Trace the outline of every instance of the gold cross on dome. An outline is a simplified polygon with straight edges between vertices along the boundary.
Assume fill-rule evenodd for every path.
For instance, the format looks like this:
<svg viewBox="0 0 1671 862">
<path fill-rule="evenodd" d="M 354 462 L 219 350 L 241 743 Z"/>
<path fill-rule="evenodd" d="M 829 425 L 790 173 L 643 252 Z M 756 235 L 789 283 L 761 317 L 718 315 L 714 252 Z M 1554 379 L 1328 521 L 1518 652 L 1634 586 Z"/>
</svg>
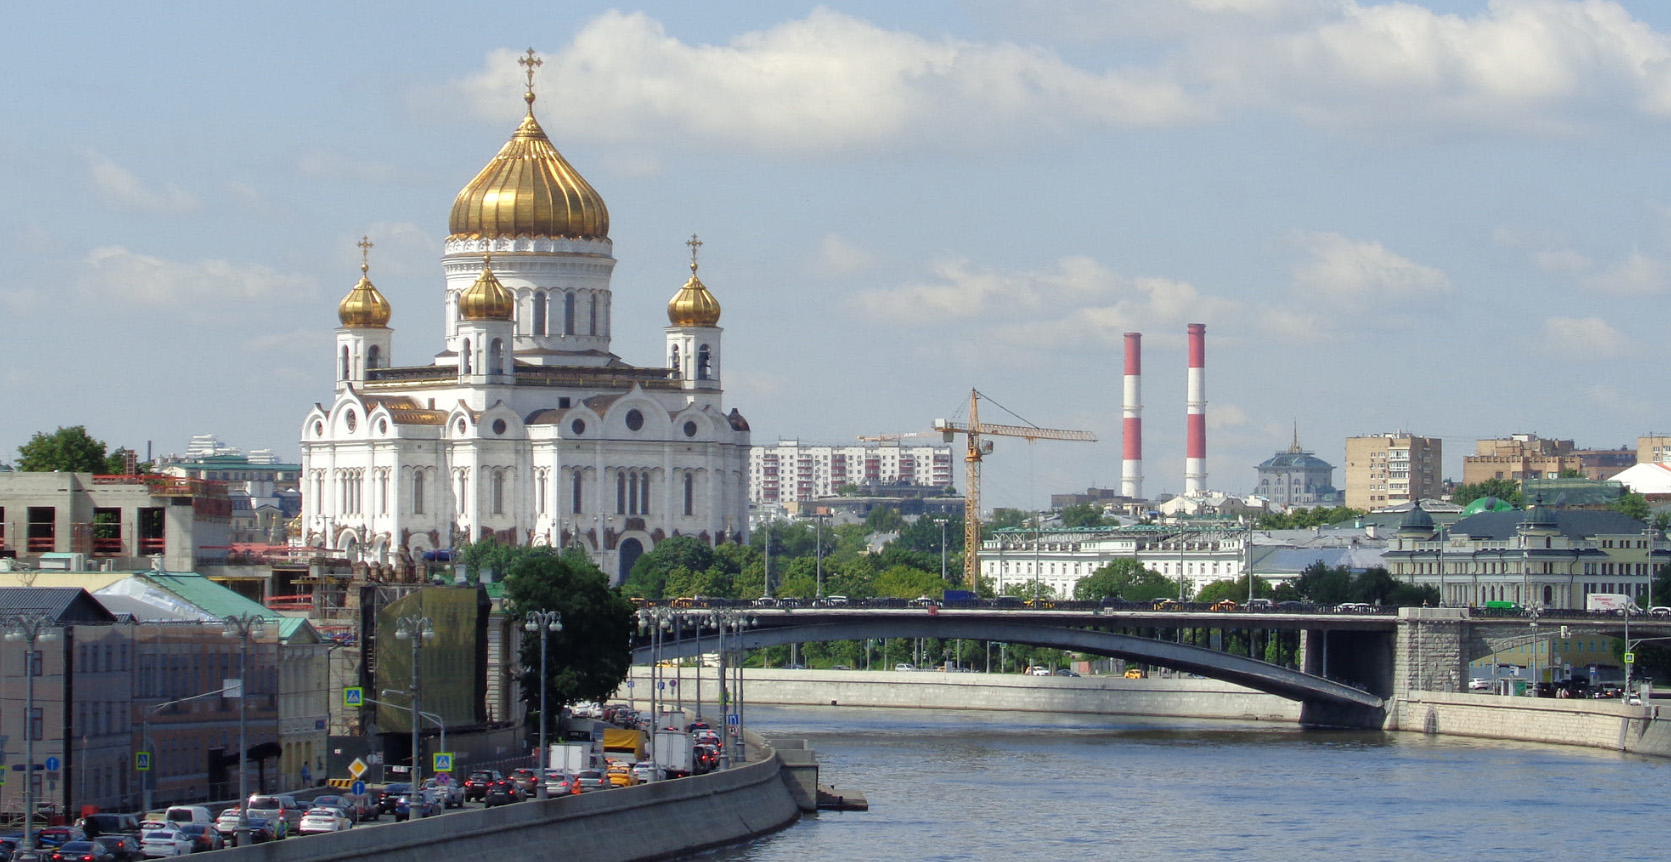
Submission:
<svg viewBox="0 0 1671 862">
<path fill-rule="evenodd" d="M 375 245 L 370 241 L 368 236 L 363 235 L 361 240 L 356 244 L 362 251 L 362 273 L 368 272 L 369 262 L 369 250 Z"/>
<path fill-rule="evenodd" d="M 537 68 L 543 65 L 543 61 L 538 58 L 534 50 L 530 47 L 526 52 L 524 57 L 518 58 L 517 63 L 525 68 L 527 80 L 527 89 L 531 94 L 534 75 Z"/>
<path fill-rule="evenodd" d="M 690 267 L 693 274 L 697 271 L 698 265 L 697 259 L 699 248 L 704 244 L 699 240 L 697 235 L 693 233 L 690 239 L 685 244 L 691 248 L 691 260 Z"/>
</svg>

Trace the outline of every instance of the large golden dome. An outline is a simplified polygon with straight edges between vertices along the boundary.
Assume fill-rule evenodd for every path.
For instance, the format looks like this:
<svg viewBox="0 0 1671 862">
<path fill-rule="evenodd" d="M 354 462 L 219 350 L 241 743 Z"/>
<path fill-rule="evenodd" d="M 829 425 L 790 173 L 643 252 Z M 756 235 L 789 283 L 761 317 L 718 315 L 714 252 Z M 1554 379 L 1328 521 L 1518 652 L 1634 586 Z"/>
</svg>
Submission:
<svg viewBox="0 0 1671 862">
<path fill-rule="evenodd" d="M 379 328 L 386 327 L 393 313 L 390 304 L 368 279 L 369 263 L 363 257 L 362 264 L 362 275 L 357 283 L 339 303 L 339 319 L 343 327 L 356 328 Z M 361 243 L 363 249 L 369 249 L 370 244 L 368 240 L 363 239 Z"/>
<path fill-rule="evenodd" d="M 484 260 L 483 271 L 474 284 L 459 296 L 458 309 L 462 319 L 475 321 L 494 320 L 509 320 L 513 318 L 515 307 L 514 297 L 499 281 L 490 269 L 490 260 Z"/>
<path fill-rule="evenodd" d="M 602 197 L 556 150 L 532 114 L 533 92 L 525 95 L 530 109 L 511 139 L 487 166 L 458 194 L 450 214 L 450 238 L 547 237 L 607 239 L 610 219 Z"/>
</svg>

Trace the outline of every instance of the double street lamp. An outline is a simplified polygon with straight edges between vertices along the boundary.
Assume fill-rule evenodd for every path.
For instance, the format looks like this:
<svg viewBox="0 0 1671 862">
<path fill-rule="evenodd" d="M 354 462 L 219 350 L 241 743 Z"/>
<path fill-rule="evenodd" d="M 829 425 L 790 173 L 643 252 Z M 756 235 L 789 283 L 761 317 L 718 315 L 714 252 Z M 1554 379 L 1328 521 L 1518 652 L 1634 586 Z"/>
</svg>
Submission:
<svg viewBox="0 0 1671 862">
<path fill-rule="evenodd" d="M 25 748 L 25 825 L 18 860 L 35 860 L 34 811 L 35 768 L 33 742 L 38 734 L 35 718 L 34 695 L 34 680 L 43 667 L 37 649 L 39 644 L 57 641 L 59 637 L 55 622 L 47 616 L 36 614 L 18 616 L 9 622 L 4 637 L 7 642 L 27 642 L 28 648 L 24 655 L 24 671 L 26 679 L 26 706 L 24 714 Z"/>
<path fill-rule="evenodd" d="M 249 795 L 247 783 L 247 703 L 248 699 L 247 672 L 248 651 L 251 640 L 265 637 L 265 622 L 262 616 L 250 613 L 224 617 L 223 636 L 240 638 L 239 678 L 237 688 L 239 703 L 239 815 L 235 833 L 235 845 L 241 847 L 250 844 L 250 837 L 248 819 Z"/>
<path fill-rule="evenodd" d="M 398 640 L 411 642 L 411 684 L 410 688 L 411 710 L 413 715 L 411 731 L 411 792 L 415 800 L 419 795 L 421 784 L 421 750 L 420 741 L 421 727 L 419 650 L 424 643 L 433 641 L 436 635 L 432 618 L 417 614 L 397 618 L 394 636 Z"/>
<path fill-rule="evenodd" d="M 537 797 L 541 799 L 549 798 L 544 775 L 549 762 L 547 739 L 548 714 L 547 709 L 548 678 L 547 667 L 548 651 L 548 633 L 562 631 L 561 613 L 553 610 L 527 612 L 524 623 L 525 631 L 538 632 L 540 639 L 540 701 L 536 789 Z"/>
</svg>

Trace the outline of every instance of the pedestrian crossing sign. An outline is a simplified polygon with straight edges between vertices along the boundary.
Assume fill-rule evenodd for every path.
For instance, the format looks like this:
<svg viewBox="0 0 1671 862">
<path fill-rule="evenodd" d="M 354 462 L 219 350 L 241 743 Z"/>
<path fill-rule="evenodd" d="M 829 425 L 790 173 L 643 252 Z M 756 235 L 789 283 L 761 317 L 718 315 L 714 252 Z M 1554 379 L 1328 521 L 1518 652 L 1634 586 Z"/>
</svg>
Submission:
<svg viewBox="0 0 1671 862">
<path fill-rule="evenodd" d="M 433 756 L 433 766 L 432 771 L 438 773 L 450 773 L 453 769 L 453 755 L 449 752 L 436 752 Z"/>
<path fill-rule="evenodd" d="M 364 691 L 363 687 L 356 686 L 343 688 L 343 703 L 344 707 L 349 709 L 362 707 L 364 704 Z"/>
<path fill-rule="evenodd" d="M 135 771 L 151 771 L 151 753 L 147 751 L 140 751 L 135 753 Z"/>
</svg>

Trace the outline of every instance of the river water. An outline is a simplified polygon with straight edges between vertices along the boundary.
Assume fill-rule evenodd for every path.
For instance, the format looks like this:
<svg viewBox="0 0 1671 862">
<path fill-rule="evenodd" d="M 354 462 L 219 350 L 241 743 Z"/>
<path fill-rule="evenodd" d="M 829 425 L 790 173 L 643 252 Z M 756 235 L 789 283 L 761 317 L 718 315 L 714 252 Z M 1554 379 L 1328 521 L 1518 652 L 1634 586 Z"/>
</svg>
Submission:
<svg viewBox="0 0 1671 862">
<path fill-rule="evenodd" d="M 864 862 L 868 860 L 1331 860 L 1659 860 L 1669 857 L 1659 800 L 1671 781 L 1671 761 L 1596 750 L 1400 733 L 1318 731 L 1256 723 L 1024 713 L 750 706 L 749 728 L 770 737 L 803 738 L 818 752 L 822 784 L 861 790 L 870 801 L 870 812 L 823 812 L 773 836 L 701 857 L 730 862 Z"/>
</svg>

